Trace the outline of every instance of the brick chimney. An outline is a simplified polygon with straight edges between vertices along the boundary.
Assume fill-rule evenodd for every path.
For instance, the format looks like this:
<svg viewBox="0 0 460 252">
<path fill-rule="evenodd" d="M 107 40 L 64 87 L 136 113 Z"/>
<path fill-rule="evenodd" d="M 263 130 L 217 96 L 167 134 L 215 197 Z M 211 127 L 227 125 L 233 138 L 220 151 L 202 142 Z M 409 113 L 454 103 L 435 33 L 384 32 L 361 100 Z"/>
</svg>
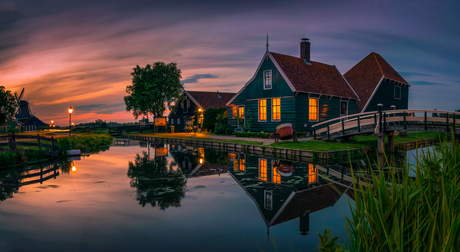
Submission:
<svg viewBox="0 0 460 252">
<path fill-rule="evenodd" d="M 310 43 L 308 38 L 303 38 L 301 39 L 300 48 L 300 58 L 305 59 L 303 60 L 307 63 L 310 63 Z"/>
</svg>

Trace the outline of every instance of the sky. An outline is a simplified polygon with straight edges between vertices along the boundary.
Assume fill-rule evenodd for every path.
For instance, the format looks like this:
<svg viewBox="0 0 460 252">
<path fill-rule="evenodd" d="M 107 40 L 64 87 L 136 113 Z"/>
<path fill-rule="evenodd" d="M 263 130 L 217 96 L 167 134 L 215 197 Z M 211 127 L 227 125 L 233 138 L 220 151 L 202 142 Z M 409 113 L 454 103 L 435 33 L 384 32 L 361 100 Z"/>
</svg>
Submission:
<svg viewBox="0 0 460 252">
<path fill-rule="evenodd" d="M 311 41 L 311 60 L 336 65 L 342 75 L 371 52 L 377 52 L 410 83 L 409 109 L 427 109 L 450 110 L 460 109 L 459 95 L 460 91 L 460 1 L 408 0 L 345 1 L 341 0 L 257 1 L 213 1 L 171 0 L 167 1 L 137 0 L 124 1 L 118 0 L 0 0 L 0 86 L 17 93 L 25 88 L 24 98 L 29 101 L 33 113 L 45 123 L 54 120 L 57 124 L 66 125 L 68 121 L 67 107 L 75 108 L 72 119 L 76 124 L 101 119 L 107 121 L 134 122 L 131 112 L 127 112 L 122 98 L 127 95 L 126 86 L 131 84 L 131 71 L 137 65 L 143 67 L 158 61 L 175 62 L 182 71 L 182 81 L 186 90 L 230 92 L 238 92 L 253 75 L 266 49 L 266 37 L 268 33 L 270 51 L 299 57 L 300 39 L 306 36 Z"/>
</svg>

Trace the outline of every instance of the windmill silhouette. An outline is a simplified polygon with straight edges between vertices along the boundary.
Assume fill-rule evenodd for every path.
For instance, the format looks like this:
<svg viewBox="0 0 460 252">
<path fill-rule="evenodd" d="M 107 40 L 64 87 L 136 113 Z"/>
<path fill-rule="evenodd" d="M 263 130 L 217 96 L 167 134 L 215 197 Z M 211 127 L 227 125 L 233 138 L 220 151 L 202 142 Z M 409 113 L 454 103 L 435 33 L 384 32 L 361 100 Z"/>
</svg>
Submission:
<svg viewBox="0 0 460 252">
<path fill-rule="evenodd" d="M 16 121 L 21 124 L 21 126 L 35 125 L 37 127 L 41 127 L 47 125 L 33 115 L 29 105 L 28 101 L 21 99 L 23 98 L 25 89 L 23 88 L 19 96 L 17 92 L 14 93 L 16 100 L 19 105 L 19 106 L 16 112 L 15 117 Z"/>
<path fill-rule="evenodd" d="M 19 96 L 18 96 L 17 92 L 14 93 L 16 100 L 19 105 L 15 115 L 16 119 L 17 120 L 23 122 L 30 118 L 32 115 L 31 111 L 29 107 L 29 103 L 25 100 L 21 100 L 24 94 L 24 90 L 26 90 L 23 88 Z"/>
</svg>

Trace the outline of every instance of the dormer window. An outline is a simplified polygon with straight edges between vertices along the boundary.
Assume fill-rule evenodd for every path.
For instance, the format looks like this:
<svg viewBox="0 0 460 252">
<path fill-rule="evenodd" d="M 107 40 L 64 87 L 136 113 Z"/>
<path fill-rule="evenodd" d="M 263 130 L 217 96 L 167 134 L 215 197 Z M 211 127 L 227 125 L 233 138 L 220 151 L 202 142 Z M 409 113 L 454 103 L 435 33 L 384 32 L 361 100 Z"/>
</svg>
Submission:
<svg viewBox="0 0 460 252">
<path fill-rule="evenodd" d="M 264 80 L 264 90 L 271 89 L 272 89 L 272 70 L 267 70 L 263 72 Z"/>
</svg>

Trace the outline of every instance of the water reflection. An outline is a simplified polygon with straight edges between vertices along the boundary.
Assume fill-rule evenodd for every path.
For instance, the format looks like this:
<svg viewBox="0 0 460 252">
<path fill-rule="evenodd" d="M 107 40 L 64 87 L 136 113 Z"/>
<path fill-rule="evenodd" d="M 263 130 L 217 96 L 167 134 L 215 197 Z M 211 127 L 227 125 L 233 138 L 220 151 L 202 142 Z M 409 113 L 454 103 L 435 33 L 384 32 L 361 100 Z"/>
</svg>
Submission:
<svg viewBox="0 0 460 252">
<path fill-rule="evenodd" d="M 186 181 L 185 173 L 182 170 L 177 168 L 176 162 L 168 162 L 168 159 L 164 156 L 153 158 L 145 151 L 141 155 L 137 153 L 134 162 L 129 162 L 129 166 L 127 175 L 131 179 L 130 184 L 132 188 L 136 188 L 136 198 L 143 207 L 149 203 L 152 207 L 159 207 L 162 211 L 170 207 L 180 207 L 181 198 L 185 197 Z"/>
<path fill-rule="evenodd" d="M 60 162 L 56 160 L 43 164 L 27 168 L 18 168 L 0 172 L 0 202 L 13 197 L 14 193 L 18 193 L 20 187 L 27 185 L 38 184 L 42 184 L 47 181 L 51 179 L 56 179 L 60 174 L 58 170 L 61 168 L 61 172 L 65 173 L 69 171 L 70 162 Z"/>
<path fill-rule="evenodd" d="M 299 233 L 303 235 L 308 234 L 309 230 L 310 214 L 335 205 L 338 200 L 347 189 L 349 184 L 339 178 L 324 174 L 328 180 L 323 179 L 318 170 L 314 164 L 299 163 L 262 157 L 252 156 L 233 153 L 229 153 L 229 172 L 231 175 L 246 192 L 256 205 L 269 231 L 270 227 L 298 218 L 299 218 Z M 340 181 L 340 183 L 332 183 L 335 181 Z"/>
</svg>

